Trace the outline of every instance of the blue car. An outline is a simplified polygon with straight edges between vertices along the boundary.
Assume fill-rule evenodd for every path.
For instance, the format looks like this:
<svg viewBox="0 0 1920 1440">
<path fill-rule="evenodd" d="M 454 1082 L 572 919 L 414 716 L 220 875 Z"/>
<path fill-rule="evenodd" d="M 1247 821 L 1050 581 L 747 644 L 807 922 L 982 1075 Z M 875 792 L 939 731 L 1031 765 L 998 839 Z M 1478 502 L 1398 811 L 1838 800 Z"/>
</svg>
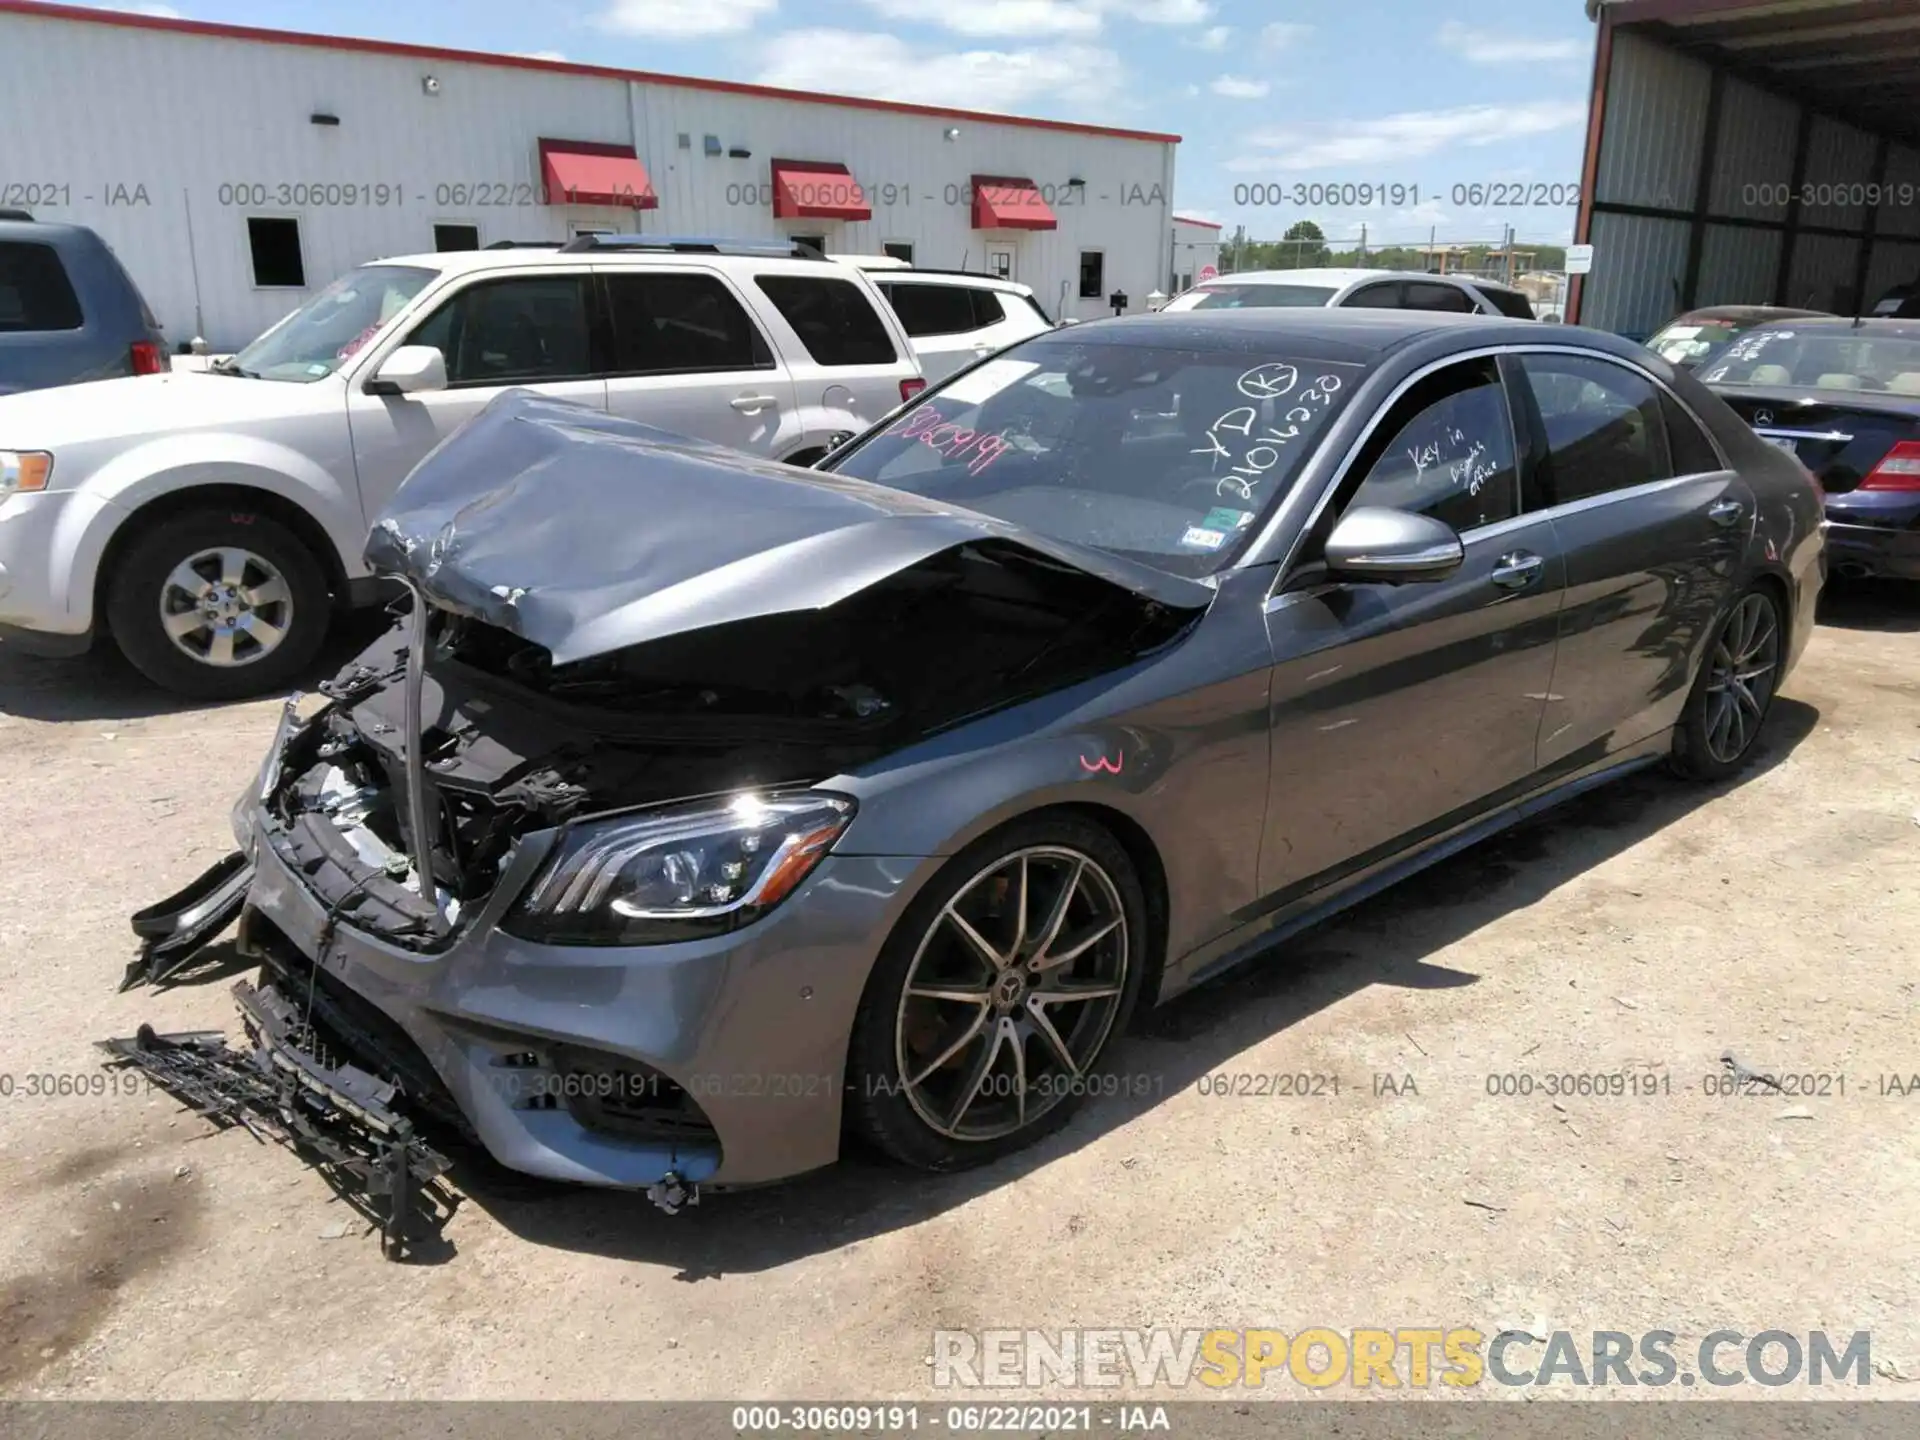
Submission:
<svg viewBox="0 0 1920 1440">
<path fill-rule="evenodd" d="M 23 211 L 0 211 L 0 395 L 118 376 L 164 373 L 169 367 L 162 331 L 133 281 L 105 242 L 88 227 L 34 221 Z"/>
</svg>

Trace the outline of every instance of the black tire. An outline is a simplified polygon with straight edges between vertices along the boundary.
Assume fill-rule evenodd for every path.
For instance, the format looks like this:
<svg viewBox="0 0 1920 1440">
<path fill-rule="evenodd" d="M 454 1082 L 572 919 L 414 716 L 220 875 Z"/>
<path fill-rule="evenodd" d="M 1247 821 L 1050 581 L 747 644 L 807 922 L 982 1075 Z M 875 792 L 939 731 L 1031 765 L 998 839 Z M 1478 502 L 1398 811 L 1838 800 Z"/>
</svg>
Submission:
<svg viewBox="0 0 1920 1440">
<path fill-rule="evenodd" d="M 1785 619 L 1775 593 L 1768 586 L 1757 586 L 1742 593 L 1716 623 L 1682 716 L 1675 728 L 1670 764 L 1675 773 L 1689 779 L 1712 783 L 1744 769 L 1756 749 L 1775 697 L 1786 646 Z M 1757 647 L 1765 652 L 1766 672 L 1763 679 L 1752 674 L 1762 661 L 1741 655 Z M 1759 631 L 1748 631 L 1749 616 L 1758 616 Z M 1748 677 L 1729 687 L 1729 677 Z"/>
<path fill-rule="evenodd" d="M 947 863 L 908 908 L 883 947 L 858 1009 L 849 1051 L 847 1116 L 850 1130 L 899 1163 L 934 1172 L 969 1168 L 1025 1147 L 1064 1125 L 1098 1084 L 1118 1036 L 1125 1032 L 1150 961 L 1147 902 L 1131 859 L 1105 828 L 1080 816 L 1053 812 L 1018 821 L 976 842 Z M 1117 1005 L 1096 1015 L 1090 1008 L 1101 1001 L 1070 1001 L 1062 1012 L 1042 994 L 1039 1008 L 1070 1050 L 1086 1047 L 1073 1079 L 1033 1025 L 1031 996 L 1003 1017 L 990 1001 L 982 1012 L 991 1024 L 1027 1025 L 1031 1034 L 1004 1044 L 1019 1044 L 1038 1112 L 1006 1133 L 979 1137 L 942 1133 L 916 1108 L 930 1097 L 920 1089 L 910 1095 L 901 1063 L 907 1035 L 914 1029 L 902 1001 L 925 941 L 930 950 L 943 942 L 977 963 L 988 981 L 997 974 L 973 947 L 945 932 L 944 911 L 980 881 L 987 892 L 997 884 L 996 865 L 1006 861 L 1012 885 L 1013 857 L 1036 850 L 1027 863 L 1033 867 L 1031 946 L 1071 873 L 1078 887 L 1051 951 L 1067 954 L 1106 923 L 1109 909 L 1125 921 L 1117 942 L 1101 940 L 1044 984 L 1072 983 L 1094 989 L 1117 984 Z M 954 1060 L 957 1095 L 989 1042 L 1003 1043 L 984 1032 Z M 921 1053 L 944 1050 L 970 1023 L 965 1007 Z M 1012 1050 L 996 1047 L 986 1079 L 1012 1078 Z M 1024 984 L 1037 957 L 1008 943 Z M 990 1111 L 1027 1104 L 984 1089 Z M 1091 866 L 1079 871 L 1061 854 L 1082 856 Z M 1040 1083 L 1049 1065 L 1056 1068 L 1042 1096 Z M 1120 955 L 1118 975 L 1111 973 L 1116 952 Z M 1011 936 L 995 931 L 996 946 Z"/>
<path fill-rule="evenodd" d="M 164 690 L 199 699 L 235 699 L 283 689 L 311 664 L 324 641 L 331 620 L 328 584 L 322 563 L 296 534 L 271 516 L 224 507 L 174 515 L 136 538 L 118 558 L 108 584 L 105 613 L 115 642 L 132 665 Z M 236 663 L 222 665 L 194 657 L 172 639 L 162 621 L 162 604 L 173 591 L 168 580 L 192 556 L 223 549 L 247 552 L 278 573 L 286 599 L 262 608 L 261 618 L 286 619 L 280 638 L 265 649 L 248 635 L 236 642 Z M 248 567 L 248 578 L 264 577 L 268 572 Z"/>
</svg>

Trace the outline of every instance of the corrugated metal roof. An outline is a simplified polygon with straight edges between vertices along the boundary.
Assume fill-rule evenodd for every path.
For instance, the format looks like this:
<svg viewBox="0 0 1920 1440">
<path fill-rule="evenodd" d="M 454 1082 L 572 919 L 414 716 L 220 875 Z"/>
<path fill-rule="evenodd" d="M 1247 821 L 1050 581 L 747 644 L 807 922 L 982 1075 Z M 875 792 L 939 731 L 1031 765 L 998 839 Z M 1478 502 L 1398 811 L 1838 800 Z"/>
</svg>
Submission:
<svg viewBox="0 0 1920 1440">
<path fill-rule="evenodd" d="M 1920 140 L 1920 0 L 1603 0 L 1613 25 L 1642 28 L 1668 44 L 1691 51 L 1726 69 L 1872 131 Z M 1599 6 L 1590 2 L 1589 15 L 1598 16 Z"/>
<path fill-rule="evenodd" d="M 759 85 L 450 48 L 200 21 L 129 11 L 104 10 L 30 0 L 0 0 L 0 12 L 102 25 L 251 41 L 260 43 L 403 56 L 433 60 L 577 74 L 799 102 L 1044 129 L 1164 143 L 1179 143 L 1180 135 L 1020 116 L 786 89 Z"/>
</svg>

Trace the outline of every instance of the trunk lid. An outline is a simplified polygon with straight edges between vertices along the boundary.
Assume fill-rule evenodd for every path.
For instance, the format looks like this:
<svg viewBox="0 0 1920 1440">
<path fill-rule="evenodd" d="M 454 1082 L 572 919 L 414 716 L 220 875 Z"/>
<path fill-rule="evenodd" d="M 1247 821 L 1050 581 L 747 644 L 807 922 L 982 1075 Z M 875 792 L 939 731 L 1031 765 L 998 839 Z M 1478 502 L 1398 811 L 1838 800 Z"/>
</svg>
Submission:
<svg viewBox="0 0 1920 1440">
<path fill-rule="evenodd" d="M 1778 389 L 1730 386 L 1710 387 L 1764 439 L 1793 454 L 1812 472 L 1828 495 L 1851 492 L 1898 441 L 1920 438 L 1920 396 L 1794 388 Z"/>
</svg>

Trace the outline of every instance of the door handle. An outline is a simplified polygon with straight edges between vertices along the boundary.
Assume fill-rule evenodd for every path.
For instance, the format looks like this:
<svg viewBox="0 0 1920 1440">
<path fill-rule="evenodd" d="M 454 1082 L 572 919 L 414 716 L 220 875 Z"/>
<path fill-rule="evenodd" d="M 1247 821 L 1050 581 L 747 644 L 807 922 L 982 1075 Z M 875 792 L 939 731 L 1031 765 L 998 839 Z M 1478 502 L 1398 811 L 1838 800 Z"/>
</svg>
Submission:
<svg viewBox="0 0 1920 1440">
<path fill-rule="evenodd" d="M 1730 527 L 1738 523 L 1745 515 L 1746 507 L 1741 501 L 1733 499 L 1722 499 L 1709 506 L 1707 510 L 1708 517 L 1715 523 L 1723 527 Z"/>
<path fill-rule="evenodd" d="M 770 395 L 740 395 L 730 401 L 731 406 L 738 411 L 749 412 L 767 406 L 777 404 L 777 397 Z"/>
<path fill-rule="evenodd" d="M 1500 588 L 1515 591 L 1526 588 L 1537 580 L 1544 570 L 1545 560 L 1540 555 L 1525 551 L 1515 551 L 1502 556 L 1490 575 L 1492 582 Z"/>
</svg>

